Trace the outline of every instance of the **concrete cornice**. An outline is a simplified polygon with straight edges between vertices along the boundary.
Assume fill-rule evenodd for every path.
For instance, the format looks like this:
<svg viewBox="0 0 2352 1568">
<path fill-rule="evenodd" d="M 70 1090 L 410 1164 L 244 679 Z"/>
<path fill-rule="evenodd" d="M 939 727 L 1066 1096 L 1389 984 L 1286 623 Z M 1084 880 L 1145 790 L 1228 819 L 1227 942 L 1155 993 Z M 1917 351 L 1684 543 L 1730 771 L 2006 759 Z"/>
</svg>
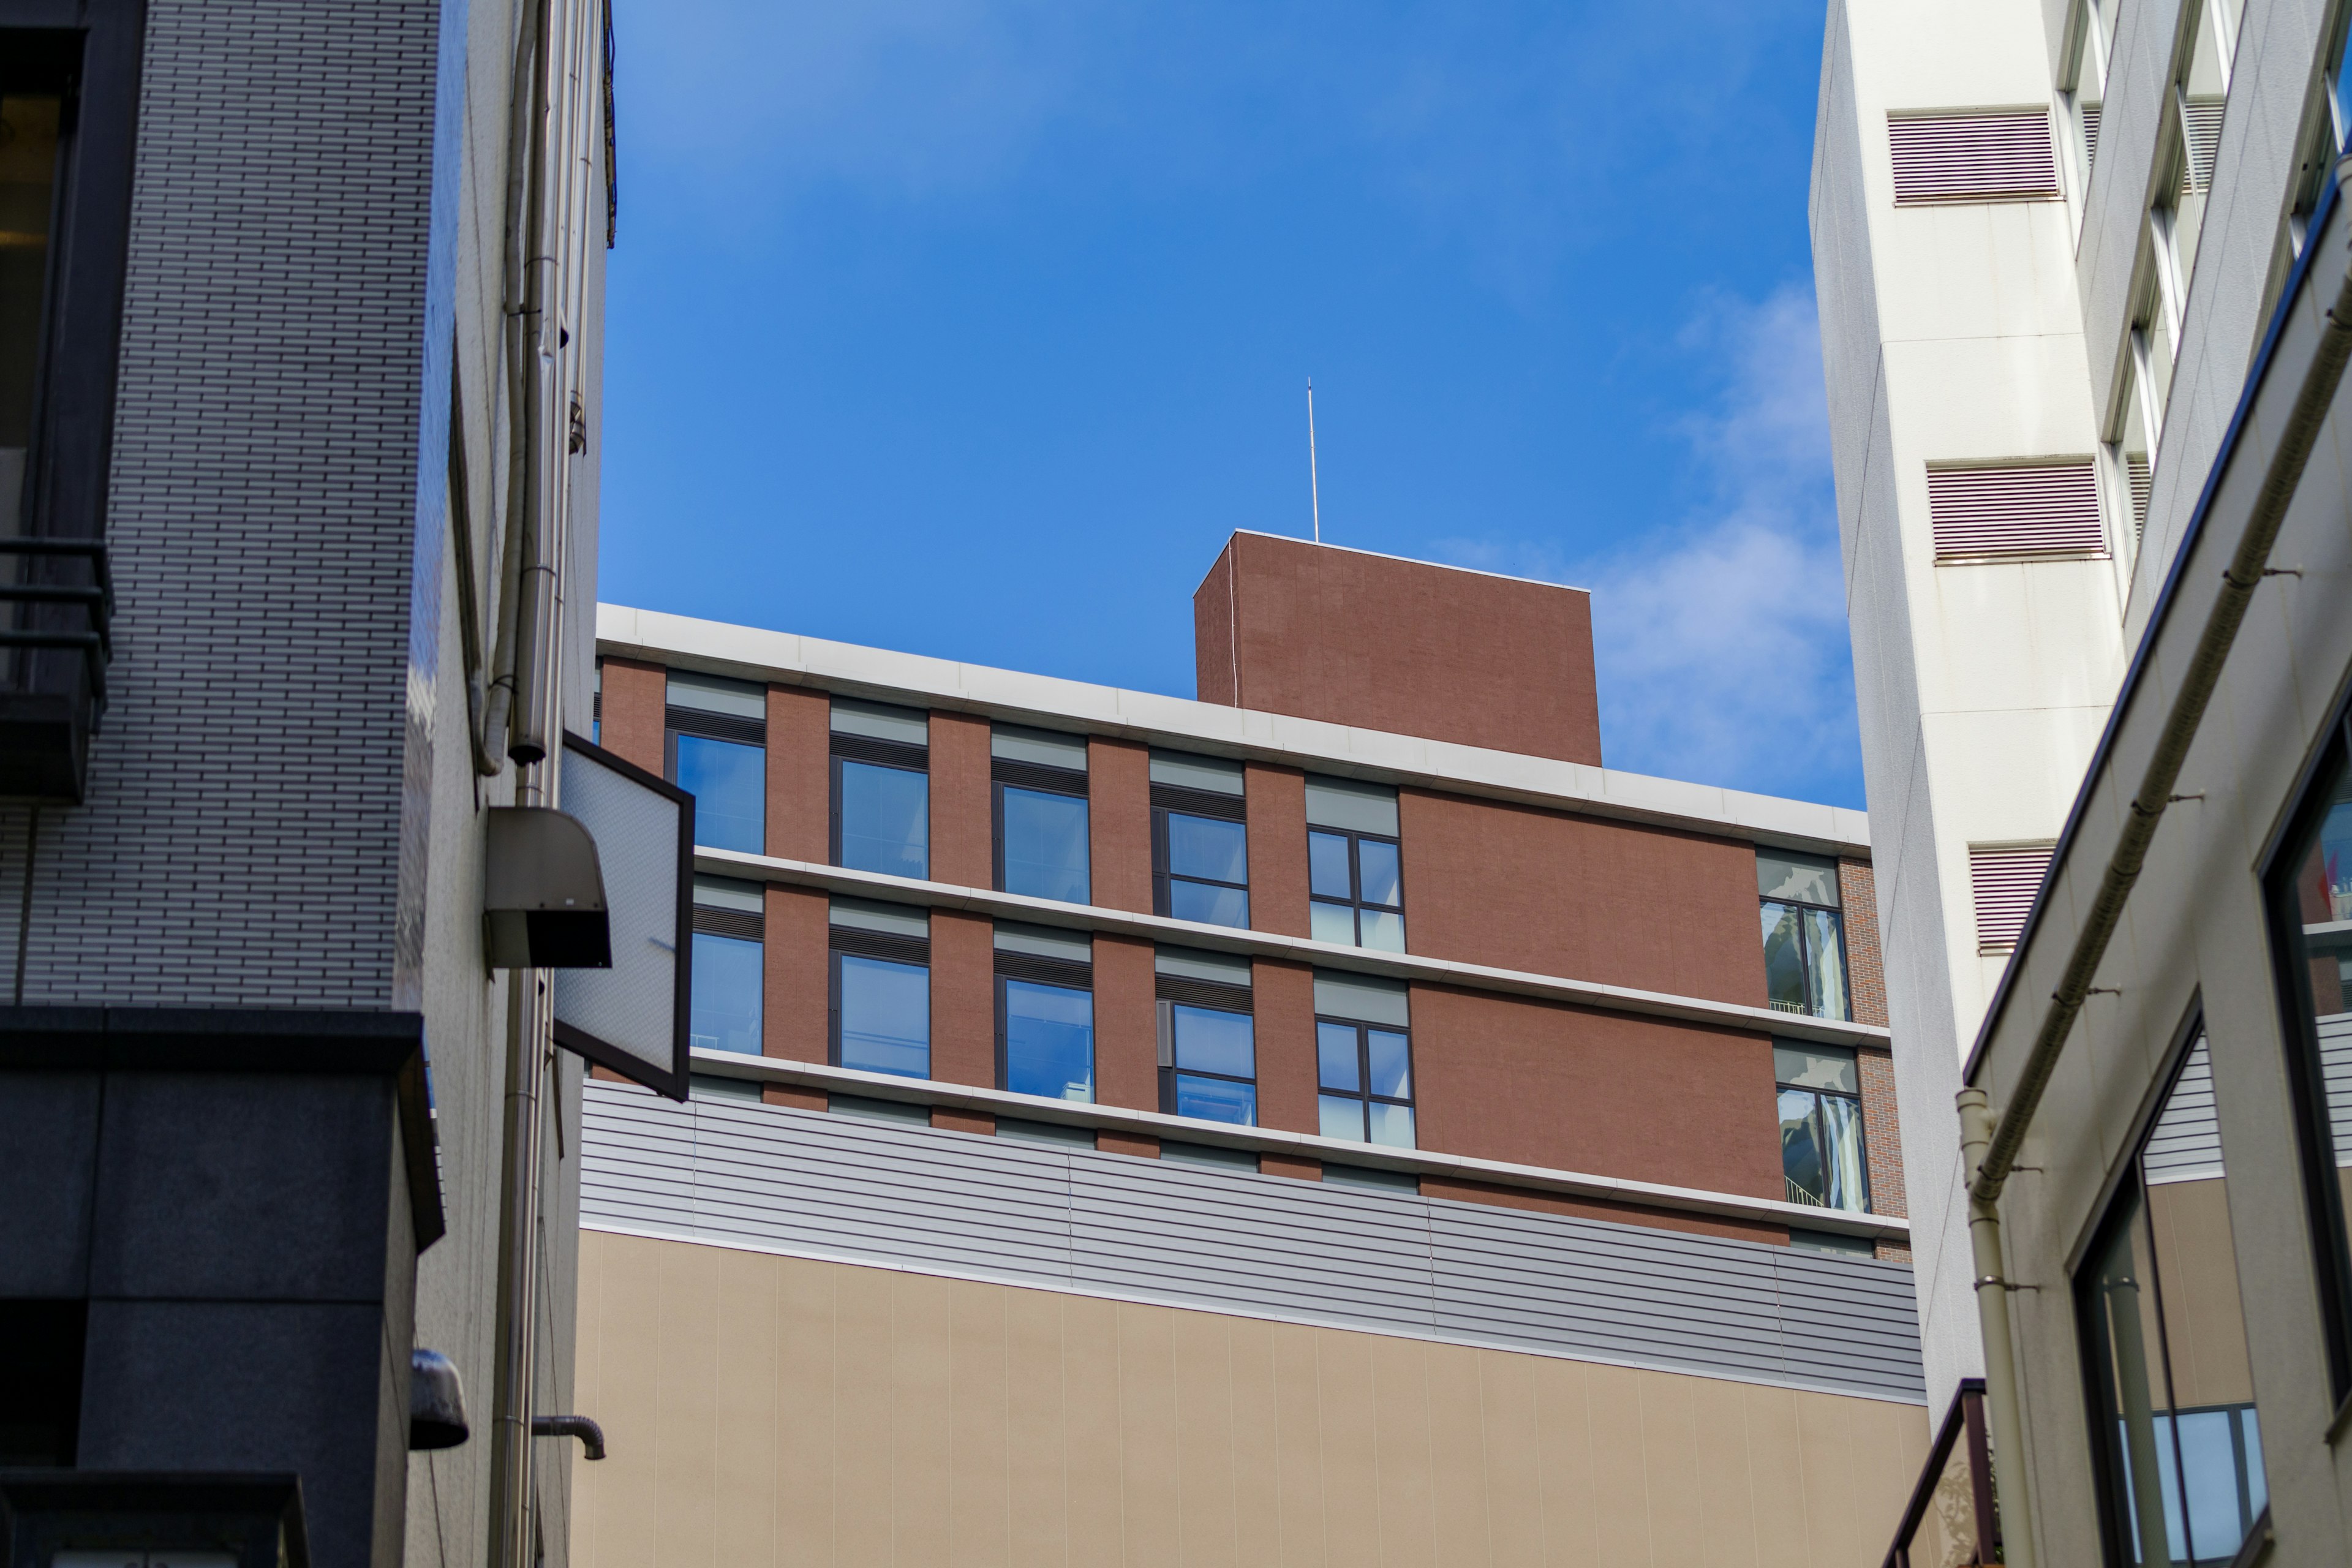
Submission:
<svg viewBox="0 0 2352 1568">
<path fill-rule="evenodd" d="M 1126 739 L 1181 749 L 1863 858 L 1869 856 L 1868 823 L 1863 812 L 1552 760 L 610 605 L 598 605 L 599 653 L 751 680 L 796 685 Z"/>
<path fill-rule="evenodd" d="M 938 908 L 1345 971 L 1800 1039 L 1885 1049 L 1890 1046 L 1889 1030 L 1711 1000 L 1410 954 L 1378 952 L 1275 933 L 1197 923 L 1170 918 L 701 847 L 696 854 L 697 871 Z"/>
<path fill-rule="evenodd" d="M 1772 1200 L 1422 1151 L 1412 1151 L 1093 1104 L 1024 1096 L 1003 1091 L 722 1050 L 698 1048 L 691 1053 L 694 1071 L 702 1074 L 1157 1137 L 1164 1139 L 1473 1182 L 1572 1197 L 1907 1243 L 1907 1221 L 1893 1216 L 1816 1208 Z"/>
</svg>

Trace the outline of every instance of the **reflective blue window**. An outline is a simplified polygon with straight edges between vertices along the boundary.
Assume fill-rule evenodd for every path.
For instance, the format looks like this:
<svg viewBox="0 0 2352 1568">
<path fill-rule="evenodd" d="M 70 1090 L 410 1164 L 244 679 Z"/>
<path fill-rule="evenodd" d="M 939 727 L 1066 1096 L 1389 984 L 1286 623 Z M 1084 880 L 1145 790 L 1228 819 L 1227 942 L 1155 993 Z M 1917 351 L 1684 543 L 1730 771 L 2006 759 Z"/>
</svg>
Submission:
<svg viewBox="0 0 2352 1568">
<path fill-rule="evenodd" d="M 838 952 L 834 956 L 836 1005 L 836 1049 L 839 1065 L 855 1069 L 929 1078 L 929 969 L 921 965 L 897 963 Z"/>
<path fill-rule="evenodd" d="M 1399 952 L 1406 951 L 1400 850 L 1396 841 L 1355 833 L 1317 829 L 1309 833 L 1310 933 L 1314 940 Z"/>
<path fill-rule="evenodd" d="M 695 837 L 699 845 L 756 854 L 764 853 L 764 751 L 763 747 L 677 732 L 674 737 L 674 783 L 695 796 Z"/>
<path fill-rule="evenodd" d="M 1078 903 L 1089 902 L 1088 805 L 1086 797 L 1001 784 L 997 787 L 1002 890 L 1014 893 Z"/>
<path fill-rule="evenodd" d="M 924 773 L 835 757 L 836 826 L 835 863 L 845 868 L 919 879 L 928 879 L 928 775 Z"/>
<path fill-rule="evenodd" d="M 762 942 L 701 931 L 692 936 L 689 1033 L 692 1047 L 759 1053 L 761 1047 Z"/>
<path fill-rule="evenodd" d="M 1012 1092 L 1078 1101 L 1093 1100 L 1094 1040 L 1090 991 L 1006 977 L 1000 980 L 1004 1023 L 1004 1087 Z"/>
<path fill-rule="evenodd" d="M 1175 1114 L 1255 1126 L 1254 1018 L 1248 1014 L 1175 1004 L 1169 1008 L 1173 1063 L 1171 1108 Z"/>
<path fill-rule="evenodd" d="M 1330 1019 L 1318 1019 L 1318 1121 L 1321 1135 L 1408 1149 L 1415 1147 L 1409 1036 L 1403 1031 Z"/>
<path fill-rule="evenodd" d="M 1246 824 L 1241 822 L 1162 810 L 1155 812 L 1162 874 L 1160 879 L 1160 912 L 1180 919 L 1247 929 L 1249 922 Z"/>
</svg>

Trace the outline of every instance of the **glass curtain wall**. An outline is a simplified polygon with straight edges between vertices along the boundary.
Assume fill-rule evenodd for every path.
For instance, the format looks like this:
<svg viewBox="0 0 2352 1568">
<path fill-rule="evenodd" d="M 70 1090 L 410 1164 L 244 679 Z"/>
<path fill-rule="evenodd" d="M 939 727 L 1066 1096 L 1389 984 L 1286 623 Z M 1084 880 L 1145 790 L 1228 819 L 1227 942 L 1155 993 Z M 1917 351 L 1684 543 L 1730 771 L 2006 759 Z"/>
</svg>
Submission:
<svg viewBox="0 0 2352 1568">
<path fill-rule="evenodd" d="M 1769 1004 L 1774 1010 L 1843 1021 L 1851 1020 L 1851 1011 L 1843 930 L 1842 902 L 1835 862 L 1826 858 L 1759 848 L 1757 862 Z"/>
<path fill-rule="evenodd" d="M 2092 1415 L 2109 1562 L 2116 1563 L 2227 1564 L 2233 1560 L 2268 1501 L 2260 1427 L 2254 1404 L 2207 1043 L 2197 1038 L 2127 1173 L 2074 1284 L 2092 1386 Z"/>
</svg>

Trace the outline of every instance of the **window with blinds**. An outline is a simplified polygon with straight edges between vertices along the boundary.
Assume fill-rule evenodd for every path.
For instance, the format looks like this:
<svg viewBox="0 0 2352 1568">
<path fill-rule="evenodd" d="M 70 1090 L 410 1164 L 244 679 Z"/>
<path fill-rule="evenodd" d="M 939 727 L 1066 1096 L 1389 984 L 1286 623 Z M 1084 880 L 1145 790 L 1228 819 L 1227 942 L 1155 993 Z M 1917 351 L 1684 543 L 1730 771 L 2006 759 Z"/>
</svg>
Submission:
<svg viewBox="0 0 2352 1568">
<path fill-rule="evenodd" d="M 2210 189 L 2217 163 L 2219 144 L 2226 100 L 2200 98 L 2184 100 L 2182 107 L 2185 154 L 2180 195 L 2202 194 Z"/>
<path fill-rule="evenodd" d="M 2062 195 L 2048 110 L 2038 108 L 2031 110 L 1889 115 L 1889 129 L 1896 205 L 1906 205 L 2054 199 Z"/>
<path fill-rule="evenodd" d="M 2025 846 L 1971 846 L 1969 852 L 1976 927 L 1980 953 L 2004 952 L 2014 950 L 2055 849 L 2053 843 Z"/>
<path fill-rule="evenodd" d="M 1997 557 L 2093 556 L 2106 553 L 2094 463 L 2088 457 L 2025 464 L 1931 466 L 1927 473 L 1936 560 L 1940 563 Z"/>
</svg>

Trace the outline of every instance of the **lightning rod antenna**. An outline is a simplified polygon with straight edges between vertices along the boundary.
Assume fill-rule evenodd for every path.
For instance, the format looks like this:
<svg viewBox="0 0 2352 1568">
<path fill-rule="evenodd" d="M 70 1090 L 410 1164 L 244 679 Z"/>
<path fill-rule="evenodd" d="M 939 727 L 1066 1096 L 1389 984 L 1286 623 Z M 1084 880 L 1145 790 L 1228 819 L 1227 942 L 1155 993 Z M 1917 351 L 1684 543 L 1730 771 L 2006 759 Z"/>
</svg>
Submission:
<svg viewBox="0 0 2352 1568">
<path fill-rule="evenodd" d="M 1307 409 L 1309 427 L 1310 468 L 1310 499 L 1312 510 L 1314 542 L 1320 543 L 1319 517 L 1319 487 L 1317 471 L 1312 377 L 1307 380 Z"/>
</svg>

